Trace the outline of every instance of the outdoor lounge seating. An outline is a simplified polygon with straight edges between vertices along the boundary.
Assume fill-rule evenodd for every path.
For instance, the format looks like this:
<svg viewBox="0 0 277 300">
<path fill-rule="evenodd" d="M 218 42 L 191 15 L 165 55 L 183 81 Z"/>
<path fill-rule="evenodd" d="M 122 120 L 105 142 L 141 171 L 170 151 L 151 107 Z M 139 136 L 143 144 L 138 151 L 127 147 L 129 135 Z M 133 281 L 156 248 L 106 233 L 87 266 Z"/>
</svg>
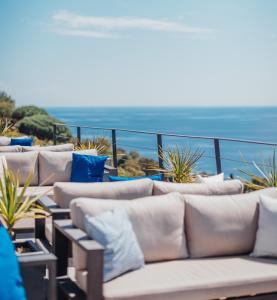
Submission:
<svg viewBox="0 0 277 300">
<path fill-rule="evenodd" d="M 58 259 L 58 275 L 62 276 L 66 275 L 68 249 L 73 243 L 73 264 L 76 270 L 75 279 L 79 289 L 68 279 L 63 278 L 60 283 L 64 292 L 74 291 L 76 299 L 149 300 L 177 300 L 181 299 L 198 300 L 234 298 L 243 299 L 277 299 L 277 259 L 271 258 L 256 258 L 248 255 L 253 251 L 258 224 L 259 206 L 260 195 L 266 195 L 277 199 L 277 188 L 270 188 L 264 190 L 238 195 L 207 196 L 170 194 L 133 200 L 102 200 L 82 198 L 76 199 L 70 203 L 72 220 L 55 220 L 54 249 Z M 145 257 L 146 267 L 126 273 L 110 281 L 103 283 L 103 247 L 95 241 L 88 238 L 84 225 L 84 217 L 86 213 L 92 216 L 119 206 L 126 208 Z M 155 237 L 161 233 L 165 238 L 151 244 L 151 236 Z M 177 247 L 183 247 L 184 252 L 172 252 L 172 243 Z M 169 257 L 161 260 L 161 255 Z M 139 220 L 147 220 L 147 222 L 136 222 Z M 179 239 L 186 239 L 186 244 Z M 144 231 L 148 225 L 147 235 Z"/>
</svg>

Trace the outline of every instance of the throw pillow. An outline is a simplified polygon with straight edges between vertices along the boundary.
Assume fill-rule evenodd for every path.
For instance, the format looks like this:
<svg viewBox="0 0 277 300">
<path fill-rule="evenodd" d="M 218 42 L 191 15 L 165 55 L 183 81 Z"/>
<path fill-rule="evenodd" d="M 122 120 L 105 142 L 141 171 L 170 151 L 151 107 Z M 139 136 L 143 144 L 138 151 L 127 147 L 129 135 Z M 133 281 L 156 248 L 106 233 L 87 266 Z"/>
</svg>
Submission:
<svg viewBox="0 0 277 300">
<path fill-rule="evenodd" d="M 224 180 L 224 173 L 221 173 L 216 175 L 205 177 L 204 177 L 200 175 L 196 175 L 196 179 L 195 182 L 198 183 L 206 183 L 219 182 L 223 182 Z"/>
<path fill-rule="evenodd" d="M 25 146 L 32 146 L 33 140 L 31 137 L 24 137 L 20 138 L 11 138 L 11 142 L 10 145 L 12 146 L 16 145 Z"/>
<path fill-rule="evenodd" d="M 109 179 L 109 181 L 114 182 L 121 181 L 125 181 L 136 180 L 141 179 L 148 178 L 152 180 L 161 181 L 162 179 L 162 175 L 160 174 L 156 174 L 158 175 L 145 176 L 135 177 L 131 177 L 115 176 L 111 176 L 110 174 Z"/>
<path fill-rule="evenodd" d="M 261 195 L 260 199 L 259 210 L 259 216 L 258 227 L 254 249 L 251 255 L 257 257 L 277 257 L 277 198 L 273 198 L 266 196 Z"/>
<path fill-rule="evenodd" d="M 104 282 L 108 281 L 128 271 L 141 268 L 144 264 L 144 258 L 127 213 L 124 208 L 118 208 L 114 210 L 105 212 L 94 217 L 87 215 L 85 217 L 85 226 L 87 234 L 93 239 L 95 240 L 105 247 L 104 254 Z"/>
<path fill-rule="evenodd" d="M 71 174 L 71 182 L 101 182 L 103 181 L 104 169 L 105 163 L 108 157 L 106 156 L 82 155 L 84 154 L 73 153 L 72 167 Z"/>
</svg>

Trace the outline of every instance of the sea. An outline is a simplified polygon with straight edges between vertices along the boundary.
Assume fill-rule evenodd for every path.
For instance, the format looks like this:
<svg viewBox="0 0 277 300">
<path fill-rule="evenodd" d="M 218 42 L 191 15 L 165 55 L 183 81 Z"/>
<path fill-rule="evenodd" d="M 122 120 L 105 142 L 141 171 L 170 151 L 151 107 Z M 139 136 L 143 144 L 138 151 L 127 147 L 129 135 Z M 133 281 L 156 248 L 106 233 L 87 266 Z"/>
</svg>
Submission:
<svg viewBox="0 0 277 300">
<path fill-rule="evenodd" d="M 46 108 L 49 114 L 70 125 L 104 128 L 113 128 L 146 131 L 157 133 L 177 134 L 197 136 L 203 136 L 249 140 L 273 143 L 277 143 L 277 106 L 275 107 L 160 107 L 56 107 Z M 238 176 L 243 173 L 239 170 L 254 170 L 254 162 L 262 168 L 267 168 L 276 146 L 261 145 L 249 143 L 226 141 L 220 141 L 220 146 L 222 169 L 227 176 L 231 174 Z M 162 136 L 164 149 L 177 146 L 204 150 L 204 155 L 198 163 L 195 172 L 216 173 L 214 146 L 213 141 L 199 138 L 180 138 L 172 136 Z M 117 130 L 117 147 L 130 151 L 137 151 L 140 155 L 158 160 L 156 135 L 123 131 Z M 111 140 L 111 130 L 85 128 L 81 130 L 82 138 L 105 137 Z M 76 136 L 76 128 L 71 127 L 72 134 Z"/>
</svg>

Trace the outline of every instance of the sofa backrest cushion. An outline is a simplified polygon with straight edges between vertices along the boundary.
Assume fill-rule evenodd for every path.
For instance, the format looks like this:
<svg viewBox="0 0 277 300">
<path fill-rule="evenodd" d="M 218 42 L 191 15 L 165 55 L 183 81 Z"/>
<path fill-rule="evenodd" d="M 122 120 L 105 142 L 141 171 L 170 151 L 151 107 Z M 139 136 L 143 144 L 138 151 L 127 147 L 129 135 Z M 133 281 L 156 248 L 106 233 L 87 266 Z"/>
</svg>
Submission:
<svg viewBox="0 0 277 300">
<path fill-rule="evenodd" d="M 144 255 L 146 262 L 186 258 L 188 257 L 186 245 L 186 240 L 184 230 L 184 221 L 185 207 L 184 196 L 178 193 L 170 193 L 170 194 L 159 196 L 153 196 L 131 200 L 118 200 L 79 198 L 72 201 L 70 205 L 72 221 L 80 229 L 85 230 L 84 221 L 84 217 L 86 214 L 94 216 L 113 209 L 122 207 L 126 209 L 139 243 Z"/>
<path fill-rule="evenodd" d="M 258 222 L 258 205 L 260 194 L 272 196 L 277 198 L 277 188 L 270 188 L 264 190 L 238 195 L 212 196 L 185 195 L 186 203 L 186 214 L 185 218 L 187 241 L 190 254 L 193 258 L 218 256 L 247 254 L 253 250 Z"/>
<path fill-rule="evenodd" d="M 19 152 L 22 152 L 22 146 L 17 146 L 18 145 L 14 146 L 0 146 L 0 152 L 3 153 Z"/>
<path fill-rule="evenodd" d="M 47 151 L 60 152 L 69 151 L 73 151 L 74 145 L 70 143 L 66 144 L 57 145 L 43 146 L 22 146 L 22 150 L 23 152 L 34 151 Z"/>
<path fill-rule="evenodd" d="M 32 186 L 38 185 L 39 182 L 38 177 L 38 152 L 29 152 L 27 153 L 5 153 L 5 157 L 7 162 L 8 169 L 9 168 L 15 175 L 18 171 L 20 175 L 20 185 L 24 185 L 26 181 L 27 178 L 32 171 L 33 173 L 33 177 L 31 183 Z"/>
<path fill-rule="evenodd" d="M 156 195 L 160 195 L 172 192 L 178 192 L 184 194 L 188 194 L 211 195 L 229 195 L 242 193 L 243 189 L 243 183 L 239 180 L 228 180 L 228 181 L 212 183 L 187 183 L 189 184 L 182 183 L 178 183 L 164 182 L 154 181 L 153 194 Z"/>
<path fill-rule="evenodd" d="M 141 180 L 122 182 L 113 182 L 91 183 L 85 183 L 57 182 L 54 186 L 54 199 L 58 205 L 64 208 L 68 208 L 71 200 L 78 197 L 85 197 L 103 199 L 111 199 L 130 200 L 143 197 L 151 196 L 153 187 L 153 181 L 149 179 L 141 179 Z"/>
<path fill-rule="evenodd" d="M 68 151 L 61 152 L 43 151 L 39 151 L 39 184 L 48 186 L 52 185 L 56 182 L 68 182 L 70 181 L 72 161 L 72 152 Z"/>
<path fill-rule="evenodd" d="M 0 136 L 0 146 L 6 146 L 10 145 L 11 139 L 10 137 L 2 136 Z"/>
</svg>

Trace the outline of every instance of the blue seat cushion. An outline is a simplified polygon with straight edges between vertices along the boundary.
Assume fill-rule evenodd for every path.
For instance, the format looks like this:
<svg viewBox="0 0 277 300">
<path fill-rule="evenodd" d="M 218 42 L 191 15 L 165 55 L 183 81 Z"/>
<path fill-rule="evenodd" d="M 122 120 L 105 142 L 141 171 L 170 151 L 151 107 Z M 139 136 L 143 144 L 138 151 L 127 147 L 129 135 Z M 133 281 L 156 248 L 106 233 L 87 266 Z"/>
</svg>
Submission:
<svg viewBox="0 0 277 300">
<path fill-rule="evenodd" d="M 135 180 L 140 179 L 147 178 L 158 181 L 162 181 L 162 175 L 160 174 L 156 174 L 158 175 L 145 176 L 135 177 L 131 177 L 115 176 L 111 176 L 110 174 L 109 179 L 109 181 L 113 182 L 120 181 L 124 181 Z"/>
<path fill-rule="evenodd" d="M 126 210 L 125 208 L 116 208 L 116 209 L 102 213 L 94 217 L 87 215 L 85 217 L 85 228 L 88 236 L 95 240 L 105 248 L 104 253 L 104 282 L 108 281 L 128 271 L 138 269 L 144 266 L 144 257 L 136 236 L 134 232 Z"/>
<path fill-rule="evenodd" d="M 6 229 L 0 224 L 0 300 L 26 300 L 25 292 L 20 274 L 17 258 L 15 254 L 15 250 L 8 233 Z"/>
<path fill-rule="evenodd" d="M 25 138 L 11 138 L 11 140 L 10 145 L 14 145 L 27 146 L 32 146 L 33 140 L 31 137 L 27 137 Z"/>
<path fill-rule="evenodd" d="M 77 153 L 73 153 L 72 165 L 71 176 L 71 182 L 101 182 L 103 181 L 104 169 L 105 163 L 108 157 L 106 156 L 98 156 L 81 154 Z"/>
</svg>

